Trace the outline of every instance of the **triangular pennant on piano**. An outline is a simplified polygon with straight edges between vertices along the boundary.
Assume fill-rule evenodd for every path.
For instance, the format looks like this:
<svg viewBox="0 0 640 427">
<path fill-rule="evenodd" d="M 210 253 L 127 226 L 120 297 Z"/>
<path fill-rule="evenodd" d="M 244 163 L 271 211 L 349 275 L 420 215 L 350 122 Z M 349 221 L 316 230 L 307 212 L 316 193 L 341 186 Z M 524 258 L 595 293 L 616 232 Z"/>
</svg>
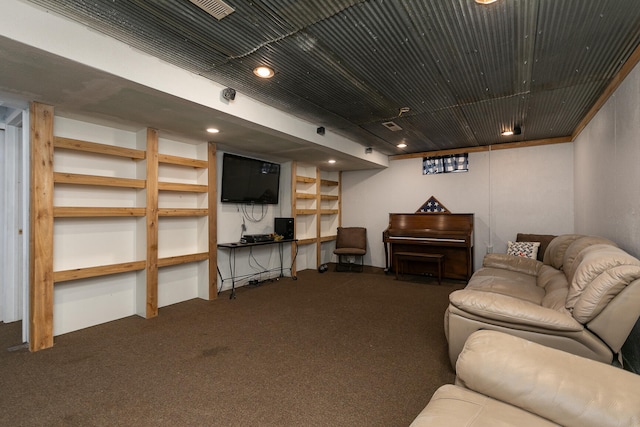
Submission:
<svg viewBox="0 0 640 427">
<path fill-rule="evenodd" d="M 415 213 L 450 213 L 450 211 L 443 205 L 432 195 Z"/>
</svg>

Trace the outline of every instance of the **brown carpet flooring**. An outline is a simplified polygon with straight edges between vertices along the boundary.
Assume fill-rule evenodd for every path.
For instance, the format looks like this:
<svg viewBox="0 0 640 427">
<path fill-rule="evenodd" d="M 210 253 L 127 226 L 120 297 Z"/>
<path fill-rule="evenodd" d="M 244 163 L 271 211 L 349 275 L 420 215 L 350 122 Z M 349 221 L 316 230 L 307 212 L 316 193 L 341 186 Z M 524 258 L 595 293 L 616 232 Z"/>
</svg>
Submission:
<svg viewBox="0 0 640 427">
<path fill-rule="evenodd" d="M 20 323 L 0 324 L 0 425 L 33 426 L 407 426 L 423 408 L 436 388 L 455 379 L 448 361 L 442 321 L 450 292 L 463 286 L 460 282 L 443 282 L 442 286 L 430 278 L 410 276 L 401 281 L 380 272 L 346 273 L 301 271 L 297 282 L 288 278 L 251 288 L 240 288 L 234 301 L 225 292 L 215 301 L 193 300 L 160 309 L 159 317 L 147 320 L 135 316 L 56 337 L 54 348 L 34 353 L 6 350 L 20 343 Z"/>
</svg>

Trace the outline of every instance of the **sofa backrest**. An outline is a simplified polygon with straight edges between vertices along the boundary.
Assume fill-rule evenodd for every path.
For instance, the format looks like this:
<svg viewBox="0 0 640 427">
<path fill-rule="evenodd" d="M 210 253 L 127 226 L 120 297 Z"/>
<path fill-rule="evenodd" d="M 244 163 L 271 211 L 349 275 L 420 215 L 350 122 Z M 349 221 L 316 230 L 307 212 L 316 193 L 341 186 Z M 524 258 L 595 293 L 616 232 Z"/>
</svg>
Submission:
<svg viewBox="0 0 640 427">
<path fill-rule="evenodd" d="M 640 260 L 634 257 L 617 247 L 606 244 L 597 244 L 585 248 L 576 256 L 570 270 L 566 272 L 569 280 L 569 290 L 566 303 L 566 308 L 571 311 L 574 318 L 579 322 L 585 324 L 599 314 L 608 303 L 630 283 L 640 278 Z"/>
<path fill-rule="evenodd" d="M 584 236 L 577 239 L 567 247 L 563 259 L 563 264 L 562 268 L 567 276 L 568 281 L 571 282 L 576 269 L 579 263 L 575 261 L 583 250 L 592 246 L 602 244 L 617 247 L 617 244 L 606 238 L 597 236 Z"/>
<path fill-rule="evenodd" d="M 564 234 L 566 235 L 561 235 L 553 239 L 548 245 L 543 258 L 543 264 L 550 265 L 556 269 L 561 270 L 563 265 L 564 255 L 568 247 L 576 240 L 585 236 L 577 234 Z"/>
<path fill-rule="evenodd" d="M 576 256 L 585 248 L 592 245 L 604 243 L 613 246 L 617 246 L 615 243 L 605 238 L 597 236 L 590 236 L 578 234 L 565 234 L 554 238 L 548 245 L 543 258 L 543 263 L 551 266 L 557 269 L 566 271 L 570 269 Z"/>
</svg>

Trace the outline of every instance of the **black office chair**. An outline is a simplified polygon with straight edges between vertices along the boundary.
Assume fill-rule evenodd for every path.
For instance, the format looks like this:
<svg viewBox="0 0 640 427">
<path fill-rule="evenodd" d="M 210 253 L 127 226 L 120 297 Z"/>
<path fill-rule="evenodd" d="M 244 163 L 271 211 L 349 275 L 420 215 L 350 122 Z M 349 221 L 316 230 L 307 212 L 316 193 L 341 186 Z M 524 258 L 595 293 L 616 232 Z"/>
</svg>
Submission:
<svg viewBox="0 0 640 427">
<path fill-rule="evenodd" d="M 338 262 L 336 265 L 336 271 L 355 271 L 362 272 L 364 264 L 363 259 L 366 252 L 366 228 L 362 227 L 338 227 L 336 243 L 334 252 L 338 257 Z M 360 264 L 356 263 L 359 256 Z M 354 262 L 350 262 L 352 258 Z"/>
</svg>

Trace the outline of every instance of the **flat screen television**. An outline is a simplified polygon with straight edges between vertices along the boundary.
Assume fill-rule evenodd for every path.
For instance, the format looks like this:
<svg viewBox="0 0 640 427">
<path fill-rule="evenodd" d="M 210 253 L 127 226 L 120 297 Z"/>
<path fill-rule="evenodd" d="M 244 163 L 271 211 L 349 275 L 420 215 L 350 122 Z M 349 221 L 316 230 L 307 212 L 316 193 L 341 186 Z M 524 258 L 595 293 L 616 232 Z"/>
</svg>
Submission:
<svg viewBox="0 0 640 427">
<path fill-rule="evenodd" d="M 224 152 L 222 170 L 221 195 L 221 202 L 251 204 L 278 204 L 279 192 L 280 164 L 231 154 Z"/>
</svg>

